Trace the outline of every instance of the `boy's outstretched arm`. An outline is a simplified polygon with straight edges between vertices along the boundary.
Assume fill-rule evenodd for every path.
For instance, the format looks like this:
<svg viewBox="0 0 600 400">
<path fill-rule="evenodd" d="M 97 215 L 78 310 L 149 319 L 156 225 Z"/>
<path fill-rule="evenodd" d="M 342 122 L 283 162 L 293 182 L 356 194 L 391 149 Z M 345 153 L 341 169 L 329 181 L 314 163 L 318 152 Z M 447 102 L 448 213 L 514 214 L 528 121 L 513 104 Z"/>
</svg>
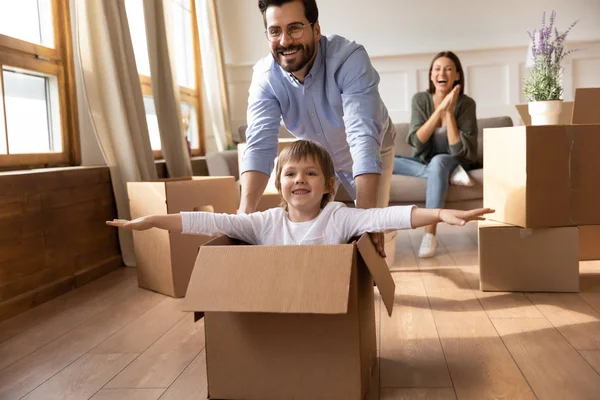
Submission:
<svg viewBox="0 0 600 400">
<path fill-rule="evenodd" d="M 132 230 L 145 230 L 155 228 L 176 232 L 182 232 L 182 216 L 179 214 L 157 215 L 151 215 L 142 217 L 132 220 L 115 219 L 112 221 L 106 221 L 106 225 Z"/>
<path fill-rule="evenodd" d="M 495 212 L 496 211 L 489 208 L 479 208 L 466 211 L 450 209 L 430 209 L 413 207 L 411 213 L 411 222 L 412 228 L 416 228 L 442 222 L 452 225 L 457 225 L 461 226 L 470 221 L 475 220 L 485 220 L 484 215 Z"/>
</svg>

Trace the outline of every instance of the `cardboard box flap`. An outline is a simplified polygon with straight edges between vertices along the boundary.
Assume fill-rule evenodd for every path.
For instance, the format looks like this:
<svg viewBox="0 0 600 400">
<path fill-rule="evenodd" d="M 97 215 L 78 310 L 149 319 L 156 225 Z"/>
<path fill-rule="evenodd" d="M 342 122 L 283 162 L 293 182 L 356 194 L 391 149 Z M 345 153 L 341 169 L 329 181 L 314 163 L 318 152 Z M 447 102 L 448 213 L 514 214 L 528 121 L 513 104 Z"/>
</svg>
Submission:
<svg viewBox="0 0 600 400">
<path fill-rule="evenodd" d="M 378 253 L 368 234 L 364 234 L 357 242 L 357 247 L 379 290 L 389 316 L 392 315 L 395 293 L 395 284 L 388 267 L 385 261 Z"/>
<path fill-rule="evenodd" d="M 191 278 L 184 303 L 184 311 L 222 312 L 304 313 L 315 314 L 345 314 L 348 309 L 349 292 L 353 262 L 354 245 L 274 246 L 238 246 L 206 245 L 201 247 Z"/>
<path fill-rule="evenodd" d="M 572 114 L 572 124 L 600 124 L 600 88 L 576 88 L 574 97 L 575 103 Z"/>
</svg>

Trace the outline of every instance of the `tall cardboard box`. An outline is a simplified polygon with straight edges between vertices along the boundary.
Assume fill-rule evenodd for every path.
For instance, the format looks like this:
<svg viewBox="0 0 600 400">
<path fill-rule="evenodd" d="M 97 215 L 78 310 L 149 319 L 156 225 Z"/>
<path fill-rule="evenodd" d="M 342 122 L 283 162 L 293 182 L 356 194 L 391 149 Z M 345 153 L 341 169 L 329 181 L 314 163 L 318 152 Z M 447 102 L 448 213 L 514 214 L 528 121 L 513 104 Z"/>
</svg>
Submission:
<svg viewBox="0 0 600 400">
<path fill-rule="evenodd" d="M 600 147 L 600 124 L 580 125 L 523 126 L 506 128 L 486 129 L 484 135 L 484 206 L 497 210 L 489 219 L 529 228 L 592 225 L 600 225 L 600 158 L 598 154 Z"/>
<path fill-rule="evenodd" d="M 225 237 L 213 240 L 200 249 L 184 303 L 184 310 L 205 314 L 206 360 L 209 399 L 312 399 L 362 400 L 369 387 L 370 377 L 377 356 L 373 285 L 373 278 L 378 286 L 384 303 L 390 315 L 393 307 L 395 285 L 385 262 L 378 256 L 368 235 L 364 235 L 356 243 L 341 245 L 266 246 L 249 246 Z"/>
<path fill-rule="evenodd" d="M 205 211 L 208 207 L 218 213 L 236 213 L 238 202 L 237 186 L 233 177 L 189 177 L 187 178 L 177 178 L 146 182 L 128 182 L 128 189 L 131 217 L 136 218 L 153 214 L 165 215 L 187 211 Z M 145 231 L 134 231 L 133 236 L 136 260 L 138 286 L 174 297 L 183 297 L 186 291 L 199 247 L 213 238 L 200 235 L 183 235 L 179 233 L 155 229 Z"/>
<path fill-rule="evenodd" d="M 480 288 L 483 291 L 563 292 L 579 292 L 578 227 L 569 227 L 530 229 L 492 221 L 484 221 L 479 224 L 478 238 L 479 244 Z"/>
</svg>

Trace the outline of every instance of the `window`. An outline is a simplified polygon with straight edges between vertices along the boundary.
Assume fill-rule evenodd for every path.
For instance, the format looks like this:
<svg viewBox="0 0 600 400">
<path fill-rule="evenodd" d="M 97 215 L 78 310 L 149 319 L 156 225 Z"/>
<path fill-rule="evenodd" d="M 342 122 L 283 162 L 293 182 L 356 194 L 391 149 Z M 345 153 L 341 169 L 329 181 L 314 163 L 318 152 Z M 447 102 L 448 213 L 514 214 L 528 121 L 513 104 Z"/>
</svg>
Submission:
<svg viewBox="0 0 600 400">
<path fill-rule="evenodd" d="M 71 59 L 72 47 L 68 2 L 56 0 L 20 0 L 16 2 L 0 1 L 0 169 L 63 165 L 79 164 L 80 154 L 78 143 L 73 68 Z"/>
<path fill-rule="evenodd" d="M 174 57 L 181 108 L 182 124 L 192 155 L 201 155 L 205 152 L 203 129 L 198 128 L 204 126 L 202 118 L 202 91 L 200 80 L 200 58 L 197 23 L 195 11 L 195 0 L 169 0 L 165 4 L 169 6 L 170 22 L 172 33 Z M 142 0 L 126 0 L 125 4 L 137 67 L 144 97 L 144 104 L 151 144 L 155 158 L 161 158 L 161 143 L 157 118 L 152 91 L 150 65 L 146 40 L 146 33 Z"/>
</svg>

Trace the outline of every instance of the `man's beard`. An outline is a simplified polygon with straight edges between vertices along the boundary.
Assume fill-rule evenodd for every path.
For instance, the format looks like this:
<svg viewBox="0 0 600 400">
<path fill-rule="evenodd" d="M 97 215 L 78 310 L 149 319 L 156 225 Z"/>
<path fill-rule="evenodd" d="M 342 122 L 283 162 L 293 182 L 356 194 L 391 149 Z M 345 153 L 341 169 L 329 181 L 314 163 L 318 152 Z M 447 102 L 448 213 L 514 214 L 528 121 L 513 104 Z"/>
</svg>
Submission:
<svg viewBox="0 0 600 400">
<path fill-rule="evenodd" d="M 275 54 L 272 54 L 275 60 L 286 72 L 293 73 L 301 70 L 309 63 L 313 56 L 315 51 L 315 44 L 310 45 L 299 45 L 287 47 L 278 47 Z M 295 60 L 290 64 L 289 64 L 282 60 L 285 56 L 281 53 L 285 51 L 294 51 L 298 50 L 295 56 Z"/>
</svg>

